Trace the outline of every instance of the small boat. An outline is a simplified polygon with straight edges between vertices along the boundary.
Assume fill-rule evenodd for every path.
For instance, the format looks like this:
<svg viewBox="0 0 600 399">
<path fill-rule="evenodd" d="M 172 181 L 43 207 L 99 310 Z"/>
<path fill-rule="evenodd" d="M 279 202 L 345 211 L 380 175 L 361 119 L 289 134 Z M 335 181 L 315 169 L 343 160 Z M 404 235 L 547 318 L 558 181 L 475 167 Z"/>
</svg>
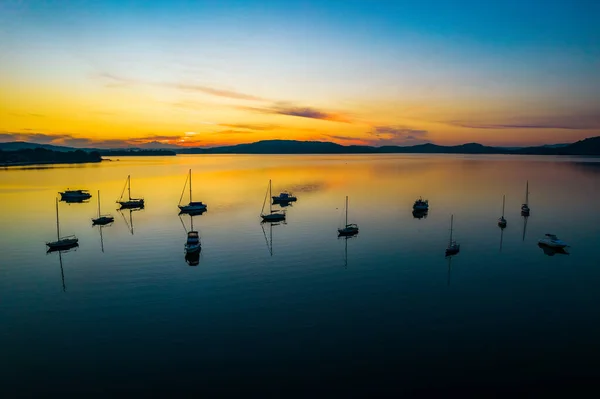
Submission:
<svg viewBox="0 0 600 399">
<path fill-rule="evenodd" d="M 78 238 L 74 235 L 62 237 L 60 235 L 59 215 L 58 210 L 58 199 L 56 199 L 56 214 L 57 236 L 57 241 L 50 242 L 46 242 L 46 247 L 48 245 L 49 251 L 53 251 L 67 249 L 72 248 L 78 246 Z"/>
<path fill-rule="evenodd" d="M 544 238 L 538 240 L 538 244 L 540 244 L 553 248 L 564 248 L 568 246 L 568 244 L 562 240 L 558 239 L 556 235 L 547 233 Z"/>
<path fill-rule="evenodd" d="M 530 212 L 530 209 L 528 203 L 528 193 L 529 195 L 528 186 L 528 182 L 527 180 L 526 187 L 526 192 L 525 203 L 522 204 L 521 208 L 521 212 L 522 216 L 529 216 Z"/>
<path fill-rule="evenodd" d="M 358 234 L 359 230 L 358 225 L 356 224 L 349 224 L 348 221 L 348 196 L 346 196 L 345 211 L 345 227 L 341 228 L 338 228 L 338 236 L 352 236 Z"/>
<path fill-rule="evenodd" d="M 184 188 L 180 199 L 178 207 L 179 207 L 181 213 L 201 213 L 207 210 L 207 205 L 200 201 L 193 202 L 192 197 L 192 176 L 190 168 L 188 177 L 186 179 L 186 183 L 184 184 Z M 181 201 L 183 198 L 188 181 L 189 181 L 189 205 L 181 205 Z"/>
<path fill-rule="evenodd" d="M 93 225 L 105 225 L 113 222 L 115 218 L 111 215 L 101 215 L 100 204 L 100 192 L 98 189 L 98 217 L 96 218 L 92 218 Z"/>
<path fill-rule="evenodd" d="M 459 253 L 460 249 L 460 244 L 459 244 L 454 240 L 453 239 L 453 215 L 451 215 L 451 216 L 450 237 L 448 246 L 447 247 L 445 251 L 446 256 L 450 256 Z"/>
<path fill-rule="evenodd" d="M 193 223 L 193 217 L 194 216 L 190 215 L 191 225 L 191 229 L 187 233 L 187 240 L 184 247 L 186 253 L 191 253 L 200 251 L 201 247 L 199 232 L 196 230 L 194 230 Z"/>
<path fill-rule="evenodd" d="M 421 197 L 415 201 L 413 205 L 413 210 L 420 211 L 427 211 L 428 209 L 428 200 L 423 200 Z"/>
<path fill-rule="evenodd" d="M 285 212 L 280 210 L 273 210 L 271 201 L 269 204 L 269 213 L 265 215 L 264 211 L 265 203 L 267 198 L 265 195 L 265 201 L 263 202 L 263 206 L 261 210 L 261 214 L 260 215 L 264 222 L 276 222 L 285 220 L 286 216 Z M 270 179 L 269 181 L 268 192 L 268 196 L 271 197 L 271 190 L 272 184 Z"/>
<path fill-rule="evenodd" d="M 68 189 L 63 192 L 58 192 L 61 196 L 61 200 L 63 200 L 69 202 L 81 202 L 91 198 L 93 196 L 87 191 L 89 190 L 70 190 Z"/>
<path fill-rule="evenodd" d="M 507 224 L 507 222 L 504 216 L 505 206 L 505 196 L 503 196 L 503 200 L 502 215 L 498 220 L 498 226 L 503 229 L 504 228 L 506 228 Z"/>
<path fill-rule="evenodd" d="M 274 203 L 283 202 L 292 202 L 297 201 L 297 197 L 296 197 L 292 195 L 293 194 L 286 191 L 280 193 L 279 196 L 272 196 L 272 199 Z"/>
<path fill-rule="evenodd" d="M 142 208 L 146 205 L 143 198 L 131 198 L 131 183 L 130 175 L 128 175 L 125 185 L 123 189 L 120 198 L 116 202 L 120 204 L 121 208 Z M 126 200 L 123 199 L 124 194 L 126 187 L 128 192 L 128 199 Z"/>
</svg>

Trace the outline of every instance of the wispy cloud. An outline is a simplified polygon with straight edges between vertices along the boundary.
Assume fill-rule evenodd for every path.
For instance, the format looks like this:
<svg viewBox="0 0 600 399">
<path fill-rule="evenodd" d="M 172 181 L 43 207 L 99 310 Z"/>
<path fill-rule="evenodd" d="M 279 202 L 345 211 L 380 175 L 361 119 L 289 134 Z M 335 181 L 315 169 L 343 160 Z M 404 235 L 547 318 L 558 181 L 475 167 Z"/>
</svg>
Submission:
<svg viewBox="0 0 600 399">
<path fill-rule="evenodd" d="M 152 135 L 124 140 L 115 139 L 111 140 L 94 140 L 89 138 L 77 137 L 70 134 L 58 133 L 46 134 L 48 133 L 31 133 L 9 132 L 0 132 L 0 142 L 21 141 L 31 142 L 41 144 L 49 144 L 61 146 L 67 146 L 79 148 L 116 148 L 138 146 L 146 144 L 150 142 L 159 142 L 157 143 L 172 145 L 180 143 L 185 143 L 187 137 L 183 135 Z"/>
<path fill-rule="evenodd" d="M 409 128 L 409 127 L 398 125 L 382 125 L 378 126 L 374 126 L 372 130 L 366 133 L 372 137 L 366 141 L 372 145 L 413 145 L 426 143 L 430 142 L 427 138 L 429 132 L 426 130 Z"/>
<path fill-rule="evenodd" d="M 448 124 L 454 126 L 473 129 L 552 129 L 579 130 L 600 129 L 600 112 L 595 114 L 554 116 L 542 117 L 519 117 L 509 118 L 505 121 L 488 123 L 484 123 L 464 121 L 457 121 L 457 120 L 446 122 Z"/>
<path fill-rule="evenodd" d="M 273 130 L 278 128 L 281 127 L 277 125 L 263 124 L 228 124 L 222 123 L 218 126 L 229 127 L 235 129 L 244 129 L 258 131 Z"/>
<path fill-rule="evenodd" d="M 135 84 L 139 84 L 187 91 L 198 92 L 209 95 L 234 99 L 256 101 L 267 101 L 260 97 L 253 95 L 236 91 L 195 84 L 185 83 L 163 82 L 154 82 L 131 79 L 109 73 L 103 72 L 94 76 L 96 76 L 109 81 L 109 85 L 110 87 Z M 183 104 L 176 104 L 181 106 Z"/>
<path fill-rule="evenodd" d="M 338 113 L 317 109 L 313 107 L 305 107 L 292 105 L 287 103 L 280 102 L 276 103 L 269 107 L 256 108 L 252 107 L 238 107 L 238 108 L 262 113 L 280 115 L 286 115 L 290 116 L 314 119 L 336 122 L 350 123 L 350 119 L 346 116 L 340 113 Z"/>
</svg>

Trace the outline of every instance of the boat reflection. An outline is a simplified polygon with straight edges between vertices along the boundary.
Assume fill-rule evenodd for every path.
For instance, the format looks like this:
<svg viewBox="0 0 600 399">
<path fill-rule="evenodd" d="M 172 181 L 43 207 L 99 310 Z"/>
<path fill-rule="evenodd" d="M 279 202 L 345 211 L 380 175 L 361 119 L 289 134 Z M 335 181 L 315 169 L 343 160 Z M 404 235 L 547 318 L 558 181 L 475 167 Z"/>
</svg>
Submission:
<svg viewBox="0 0 600 399">
<path fill-rule="evenodd" d="M 452 272 L 451 263 L 452 259 L 454 256 L 455 255 L 450 255 L 446 257 L 448 261 L 447 279 L 447 286 L 449 286 L 451 281 L 451 270 Z"/>
<path fill-rule="evenodd" d="M 103 240 L 102 229 L 108 226 L 98 225 L 99 233 L 100 237 L 101 249 L 102 253 L 104 253 L 104 247 Z"/>
<path fill-rule="evenodd" d="M 58 252 L 59 258 L 60 269 L 61 273 L 61 277 L 63 292 L 66 292 L 66 287 L 65 283 L 64 270 L 63 265 L 62 254 L 75 251 L 78 246 L 78 245 L 75 246 L 68 249 L 55 249 L 53 250 L 51 249 L 47 251 L 47 254 L 50 253 Z"/>
<path fill-rule="evenodd" d="M 524 220 L 523 225 L 523 230 L 522 241 L 526 240 L 525 239 L 527 226 L 528 218 L 528 216 L 524 216 L 523 219 Z"/>
<path fill-rule="evenodd" d="M 343 238 L 344 242 L 344 268 L 347 269 L 348 263 L 348 240 L 353 239 L 358 237 L 356 234 L 355 235 L 351 235 L 343 236 L 338 235 L 338 240 Z"/>
<path fill-rule="evenodd" d="M 185 259 L 187 263 L 191 266 L 195 266 L 199 264 L 199 258 L 201 251 L 201 245 L 200 236 L 198 231 L 194 229 L 193 220 L 193 215 L 188 213 L 190 218 L 190 229 L 188 230 L 180 214 L 179 217 L 181 222 L 184 230 L 186 234 L 186 242 L 184 245 Z"/>
<path fill-rule="evenodd" d="M 201 248 L 200 250 L 193 252 L 186 252 L 185 256 L 185 260 L 188 265 L 191 266 L 196 266 L 199 264 L 199 260 L 201 251 Z"/>
<path fill-rule="evenodd" d="M 422 219 L 427 217 L 428 215 L 428 210 L 420 210 L 416 209 L 412 211 L 412 213 L 413 217 L 417 219 Z"/>
<path fill-rule="evenodd" d="M 263 233 L 270 256 L 273 256 L 273 226 L 275 226 L 288 223 L 285 220 L 276 222 L 274 222 L 264 221 L 264 220 L 260 222 Z M 269 226 L 269 236 L 267 239 L 267 236 L 264 225 L 266 224 L 270 225 Z"/>
<path fill-rule="evenodd" d="M 499 252 L 501 252 L 502 251 L 503 239 L 504 228 L 500 228 L 501 233 L 500 236 L 500 241 Z"/>
<path fill-rule="evenodd" d="M 131 235 L 134 235 L 134 229 L 133 220 L 132 216 L 133 212 L 140 211 L 144 209 L 143 207 L 139 208 L 135 208 L 119 209 L 117 210 L 121 215 L 127 226 L 129 231 L 130 231 Z M 129 212 L 129 221 L 128 221 L 123 212 L 125 210 Z"/>
<path fill-rule="evenodd" d="M 540 243 L 538 243 L 538 247 L 540 247 L 543 251 L 545 255 L 549 256 L 553 256 L 556 254 L 569 255 L 569 253 L 563 248 L 551 247 L 547 245 Z"/>
</svg>

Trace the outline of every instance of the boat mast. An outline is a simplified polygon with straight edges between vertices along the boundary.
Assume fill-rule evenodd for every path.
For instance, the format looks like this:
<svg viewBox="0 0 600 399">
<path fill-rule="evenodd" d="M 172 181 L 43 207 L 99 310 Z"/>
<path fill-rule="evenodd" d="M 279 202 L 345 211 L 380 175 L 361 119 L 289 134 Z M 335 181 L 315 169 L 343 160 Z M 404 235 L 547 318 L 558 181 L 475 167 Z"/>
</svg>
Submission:
<svg viewBox="0 0 600 399">
<path fill-rule="evenodd" d="M 450 245 L 452 244 L 452 240 L 453 226 L 453 215 L 451 215 L 451 219 L 450 236 Z"/>
<path fill-rule="evenodd" d="M 57 240 L 60 240 L 60 233 L 59 222 L 58 205 L 58 200 L 56 197 L 56 215 L 57 233 Z"/>
<path fill-rule="evenodd" d="M 273 213 L 272 208 L 272 187 L 271 178 L 269 181 L 269 198 L 270 210 L 270 214 L 272 214 Z"/>
<path fill-rule="evenodd" d="M 529 195 L 528 186 L 528 182 L 527 180 L 526 187 L 526 198 L 525 202 L 528 206 L 528 193 Z"/>
<path fill-rule="evenodd" d="M 128 175 L 128 183 L 127 181 L 128 187 L 128 196 L 130 201 L 131 201 L 130 186 L 130 175 Z"/>
<path fill-rule="evenodd" d="M 348 225 L 348 196 L 346 196 L 346 205 L 345 222 L 345 227 L 349 226 Z"/>
<path fill-rule="evenodd" d="M 100 218 L 100 213 L 101 215 L 100 208 L 100 192 L 98 189 L 98 218 Z"/>
<path fill-rule="evenodd" d="M 502 214 L 502 218 L 504 218 L 505 206 L 505 195 L 503 195 L 503 201 Z"/>
<path fill-rule="evenodd" d="M 190 205 L 192 202 L 192 185 L 191 172 L 191 168 L 189 171 L 189 183 L 190 199 Z"/>
</svg>

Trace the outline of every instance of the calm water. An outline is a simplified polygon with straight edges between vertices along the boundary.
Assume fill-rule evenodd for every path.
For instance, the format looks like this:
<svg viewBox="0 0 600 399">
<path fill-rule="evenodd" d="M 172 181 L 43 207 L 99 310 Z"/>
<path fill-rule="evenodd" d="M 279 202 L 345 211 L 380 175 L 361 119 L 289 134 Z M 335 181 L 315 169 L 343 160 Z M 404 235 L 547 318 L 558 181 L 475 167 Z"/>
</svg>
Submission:
<svg viewBox="0 0 600 399">
<path fill-rule="evenodd" d="M 600 164 L 598 159 L 537 157 L 403 156 L 237 156 L 126 157 L 96 165 L 0 170 L 0 254 L 0 393 L 25 396 L 46 393 L 113 393 L 120 390 L 149 393 L 259 393 L 283 396 L 396 390 L 410 393 L 461 387 L 503 389 L 533 385 L 552 387 L 574 381 L 587 382 L 599 377 L 600 333 Z M 183 248 L 191 217 L 179 217 L 177 206 L 189 167 L 193 170 L 194 199 L 208 203 L 208 213 L 194 217 L 194 227 L 201 231 L 202 251 L 197 267 L 186 264 Z M 78 235 L 81 246 L 71 252 L 46 254 L 45 242 L 56 238 L 54 199 L 66 187 L 89 189 L 94 196 L 87 204 L 59 204 L 62 233 Z M 275 192 L 291 189 L 300 199 L 287 209 L 287 224 L 261 226 L 259 214 L 270 178 Z M 114 206 L 129 173 L 132 177 L 132 194 L 147 199 L 144 211 L 119 213 Z M 546 255 L 535 243 L 546 233 L 554 233 L 572 245 L 567 254 Z M 360 225 L 358 238 L 337 239 L 346 194 L 349 198 L 349 221 Z M 455 237 L 461 244 L 461 252 L 449 261 L 444 256 L 451 214 L 455 214 Z M 101 192 L 103 213 L 113 213 L 116 222 L 99 230 L 89 220 L 96 214 L 98 188 Z M 429 199 L 431 208 L 426 219 L 413 218 L 412 202 L 420 196 Z M 529 179 L 531 215 L 526 221 L 519 214 Z M 508 226 L 503 232 L 496 226 L 505 193 Z"/>
</svg>

